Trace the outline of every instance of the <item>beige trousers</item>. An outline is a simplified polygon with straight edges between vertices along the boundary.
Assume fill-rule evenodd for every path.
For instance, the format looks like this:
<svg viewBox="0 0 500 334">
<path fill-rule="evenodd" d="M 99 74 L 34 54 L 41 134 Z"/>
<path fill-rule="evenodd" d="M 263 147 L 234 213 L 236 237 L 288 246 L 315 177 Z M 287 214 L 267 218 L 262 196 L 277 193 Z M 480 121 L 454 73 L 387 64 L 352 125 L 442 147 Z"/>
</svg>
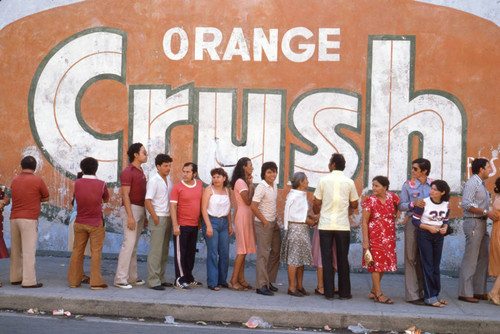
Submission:
<svg viewBox="0 0 500 334">
<path fill-rule="evenodd" d="M 148 279 L 147 283 L 149 287 L 154 287 L 166 282 L 165 273 L 168 257 L 169 249 L 169 245 L 172 233 L 172 222 L 171 217 L 160 216 L 158 225 L 155 225 L 153 220 L 150 216 L 148 227 L 150 232 L 150 247 L 147 260 L 148 275 Z"/>
<path fill-rule="evenodd" d="M 256 286 L 260 289 L 264 285 L 268 287 L 270 282 L 276 282 L 276 281 L 280 260 L 281 236 L 279 227 L 275 221 L 269 223 L 267 227 L 264 227 L 263 223 L 259 221 L 255 221 L 255 236 L 257 247 L 256 272 Z"/>
<path fill-rule="evenodd" d="M 418 228 L 414 225 L 413 225 L 411 217 L 407 217 L 405 225 L 404 235 L 405 241 L 404 261 L 405 283 L 405 295 L 406 301 L 414 301 L 423 298 L 423 284 L 422 273 L 418 248 L 417 241 Z"/>
<path fill-rule="evenodd" d="M 10 282 L 17 282 L 22 281 L 22 286 L 29 286 L 37 284 L 35 268 L 36 258 L 36 250 L 38 235 L 38 220 L 24 219 L 10 219 L 11 229 L 11 251 L 10 274 Z"/>
<path fill-rule="evenodd" d="M 122 222 L 124 238 L 121 250 L 119 254 L 117 268 L 114 283 L 117 284 L 122 284 L 133 283 L 138 280 L 137 267 L 137 247 L 138 241 L 144 226 L 145 216 L 145 208 L 137 205 L 131 205 L 132 213 L 136 223 L 136 227 L 135 230 L 130 230 L 127 223 L 128 217 L 127 213 L 124 207 L 122 206 L 120 211 L 120 215 Z"/>
</svg>

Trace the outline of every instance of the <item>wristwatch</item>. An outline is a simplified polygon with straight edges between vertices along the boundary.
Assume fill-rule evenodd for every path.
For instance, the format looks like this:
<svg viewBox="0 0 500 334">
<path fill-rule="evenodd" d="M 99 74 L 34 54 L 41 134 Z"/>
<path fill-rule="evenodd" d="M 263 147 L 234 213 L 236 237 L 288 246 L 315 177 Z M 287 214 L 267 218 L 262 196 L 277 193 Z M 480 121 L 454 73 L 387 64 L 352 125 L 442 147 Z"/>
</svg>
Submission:
<svg viewBox="0 0 500 334">
<path fill-rule="evenodd" d="M 485 209 L 483 212 L 483 216 L 486 216 L 487 215 L 487 211 L 489 211 Z"/>
</svg>

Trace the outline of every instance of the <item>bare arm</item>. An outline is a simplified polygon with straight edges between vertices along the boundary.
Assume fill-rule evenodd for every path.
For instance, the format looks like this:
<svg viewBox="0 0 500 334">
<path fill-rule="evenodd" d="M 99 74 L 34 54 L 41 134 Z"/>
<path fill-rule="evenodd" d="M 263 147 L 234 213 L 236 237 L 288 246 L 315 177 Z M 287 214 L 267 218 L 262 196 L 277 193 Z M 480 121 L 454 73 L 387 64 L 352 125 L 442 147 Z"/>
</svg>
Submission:
<svg viewBox="0 0 500 334">
<path fill-rule="evenodd" d="M 205 188 L 202 196 L 201 205 L 201 210 L 202 216 L 207 228 L 206 233 L 207 237 L 211 238 L 213 235 L 213 229 L 209 218 L 208 211 L 207 211 L 210 198 L 212 196 L 212 192 L 209 186 Z"/>
<path fill-rule="evenodd" d="M 233 234 L 232 220 L 231 211 L 231 207 L 230 205 L 230 210 L 228 215 L 227 216 L 228 220 L 228 224 L 229 236 L 232 236 Z M 229 198 L 231 198 L 231 191 L 229 188 L 228 193 Z"/>
<path fill-rule="evenodd" d="M 154 208 L 152 204 L 152 200 L 150 199 L 145 199 L 145 207 L 151 216 L 156 227 L 159 223 L 159 218 L 154 210 Z"/>
<path fill-rule="evenodd" d="M 362 245 L 363 249 L 369 249 L 369 241 L 368 224 L 371 213 L 364 209 L 362 212 L 362 229 L 363 241 Z"/>
<path fill-rule="evenodd" d="M 176 236 L 180 235 L 180 230 L 179 226 L 177 222 L 177 203 L 170 202 L 170 211 L 173 229 L 173 235 Z"/>
<path fill-rule="evenodd" d="M 8 194 L 4 194 L 4 198 L 3 199 L 0 203 L 0 209 L 2 209 L 6 206 L 10 204 L 10 198 L 6 195 Z"/>
<path fill-rule="evenodd" d="M 359 200 L 355 200 L 357 201 L 350 201 L 349 204 L 350 209 L 355 210 L 358 208 L 359 204 Z"/>
<path fill-rule="evenodd" d="M 264 227 L 267 227 L 269 223 L 268 222 L 262 214 L 258 208 L 259 203 L 254 201 L 252 201 L 251 206 L 252 211 L 257 218 L 263 223 Z"/>
<path fill-rule="evenodd" d="M 130 197 L 129 196 L 131 187 L 129 186 L 122 186 L 120 190 L 121 190 L 121 194 L 123 202 L 123 204 L 127 214 L 127 227 L 131 230 L 135 230 L 136 226 L 136 223 L 132 213 Z"/>
<path fill-rule="evenodd" d="M 313 213 L 317 215 L 318 214 L 319 214 L 321 210 L 322 200 L 320 200 L 315 197 L 314 196 L 313 205 Z"/>
</svg>

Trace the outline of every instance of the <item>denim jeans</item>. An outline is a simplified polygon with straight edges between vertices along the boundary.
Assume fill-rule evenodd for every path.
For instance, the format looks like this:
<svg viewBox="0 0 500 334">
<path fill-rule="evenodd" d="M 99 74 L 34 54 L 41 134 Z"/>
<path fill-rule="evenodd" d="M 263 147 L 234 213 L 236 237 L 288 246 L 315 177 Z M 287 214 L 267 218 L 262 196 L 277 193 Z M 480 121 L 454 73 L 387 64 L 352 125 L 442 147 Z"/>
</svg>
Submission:
<svg viewBox="0 0 500 334">
<path fill-rule="evenodd" d="M 207 228 L 204 221 L 202 225 L 202 232 L 206 242 L 207 248 L 207 285 L 210 286 L 215 287 L 220 284 L 227 285 L 226 281 L 228 272 L 229 256 L 229 241 L 228 218 L 224 216 L 220 218 L 209 216 L 213 231 L 213 237 L 206 236 Z"/>
<path fill-rule="evenodd" d="M 434 234 L 424 230 L 419 230 L 417 236 L 417 240 L 423 276 L 424 300 L 425 304 L 431 304 L 440 300 L 439 294 L 441 289 L 440 282 L 440 264 L 441 260 L 444 236 L 439 233 Z"/>
</svg>

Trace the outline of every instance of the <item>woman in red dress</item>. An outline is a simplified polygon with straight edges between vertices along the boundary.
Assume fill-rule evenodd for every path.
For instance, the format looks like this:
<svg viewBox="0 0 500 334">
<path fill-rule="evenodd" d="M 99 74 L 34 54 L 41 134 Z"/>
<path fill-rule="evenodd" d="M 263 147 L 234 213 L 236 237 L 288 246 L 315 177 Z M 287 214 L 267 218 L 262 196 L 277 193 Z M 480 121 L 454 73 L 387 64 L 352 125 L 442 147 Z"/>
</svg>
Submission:
<svg viewBox="0 0 500 334">
<path fill-rule="evenodd" d="M 5 192 L 5 186 L 0 186 L 0 258 L 7 258 L 10 256 L 9 255 L 5 242 L 3 238 L 3 213 L 4 207 L 8 205 L 10 203 L 10 199 Z M 0 281 L 0 286 L 1 288 L 2 284 Z"/>
<path fill-rule="evenodd" d="M 363 209 L 362 220 L 363 246 L 364 254 L 368 249 L 373 257 L 374 263 L 369 265 L 365 262 L 365 258 L 363 255 L 363 267 L 367 268 L 371 273 L 373 285 L 369 297 L 376 302 L 387 304 L 394 304 L 391 299 L 383 295 L 379 284 L 385 271 L 397 271 L 395 220 L 399 200 L 398 196 L 391 192 L 388 192 L 389 181 L 387 177 L 383 176 L 376 176 L 372 181 L 372 185 L 373 195 L 370 195 L 362 204 Z"/>
</svg>

